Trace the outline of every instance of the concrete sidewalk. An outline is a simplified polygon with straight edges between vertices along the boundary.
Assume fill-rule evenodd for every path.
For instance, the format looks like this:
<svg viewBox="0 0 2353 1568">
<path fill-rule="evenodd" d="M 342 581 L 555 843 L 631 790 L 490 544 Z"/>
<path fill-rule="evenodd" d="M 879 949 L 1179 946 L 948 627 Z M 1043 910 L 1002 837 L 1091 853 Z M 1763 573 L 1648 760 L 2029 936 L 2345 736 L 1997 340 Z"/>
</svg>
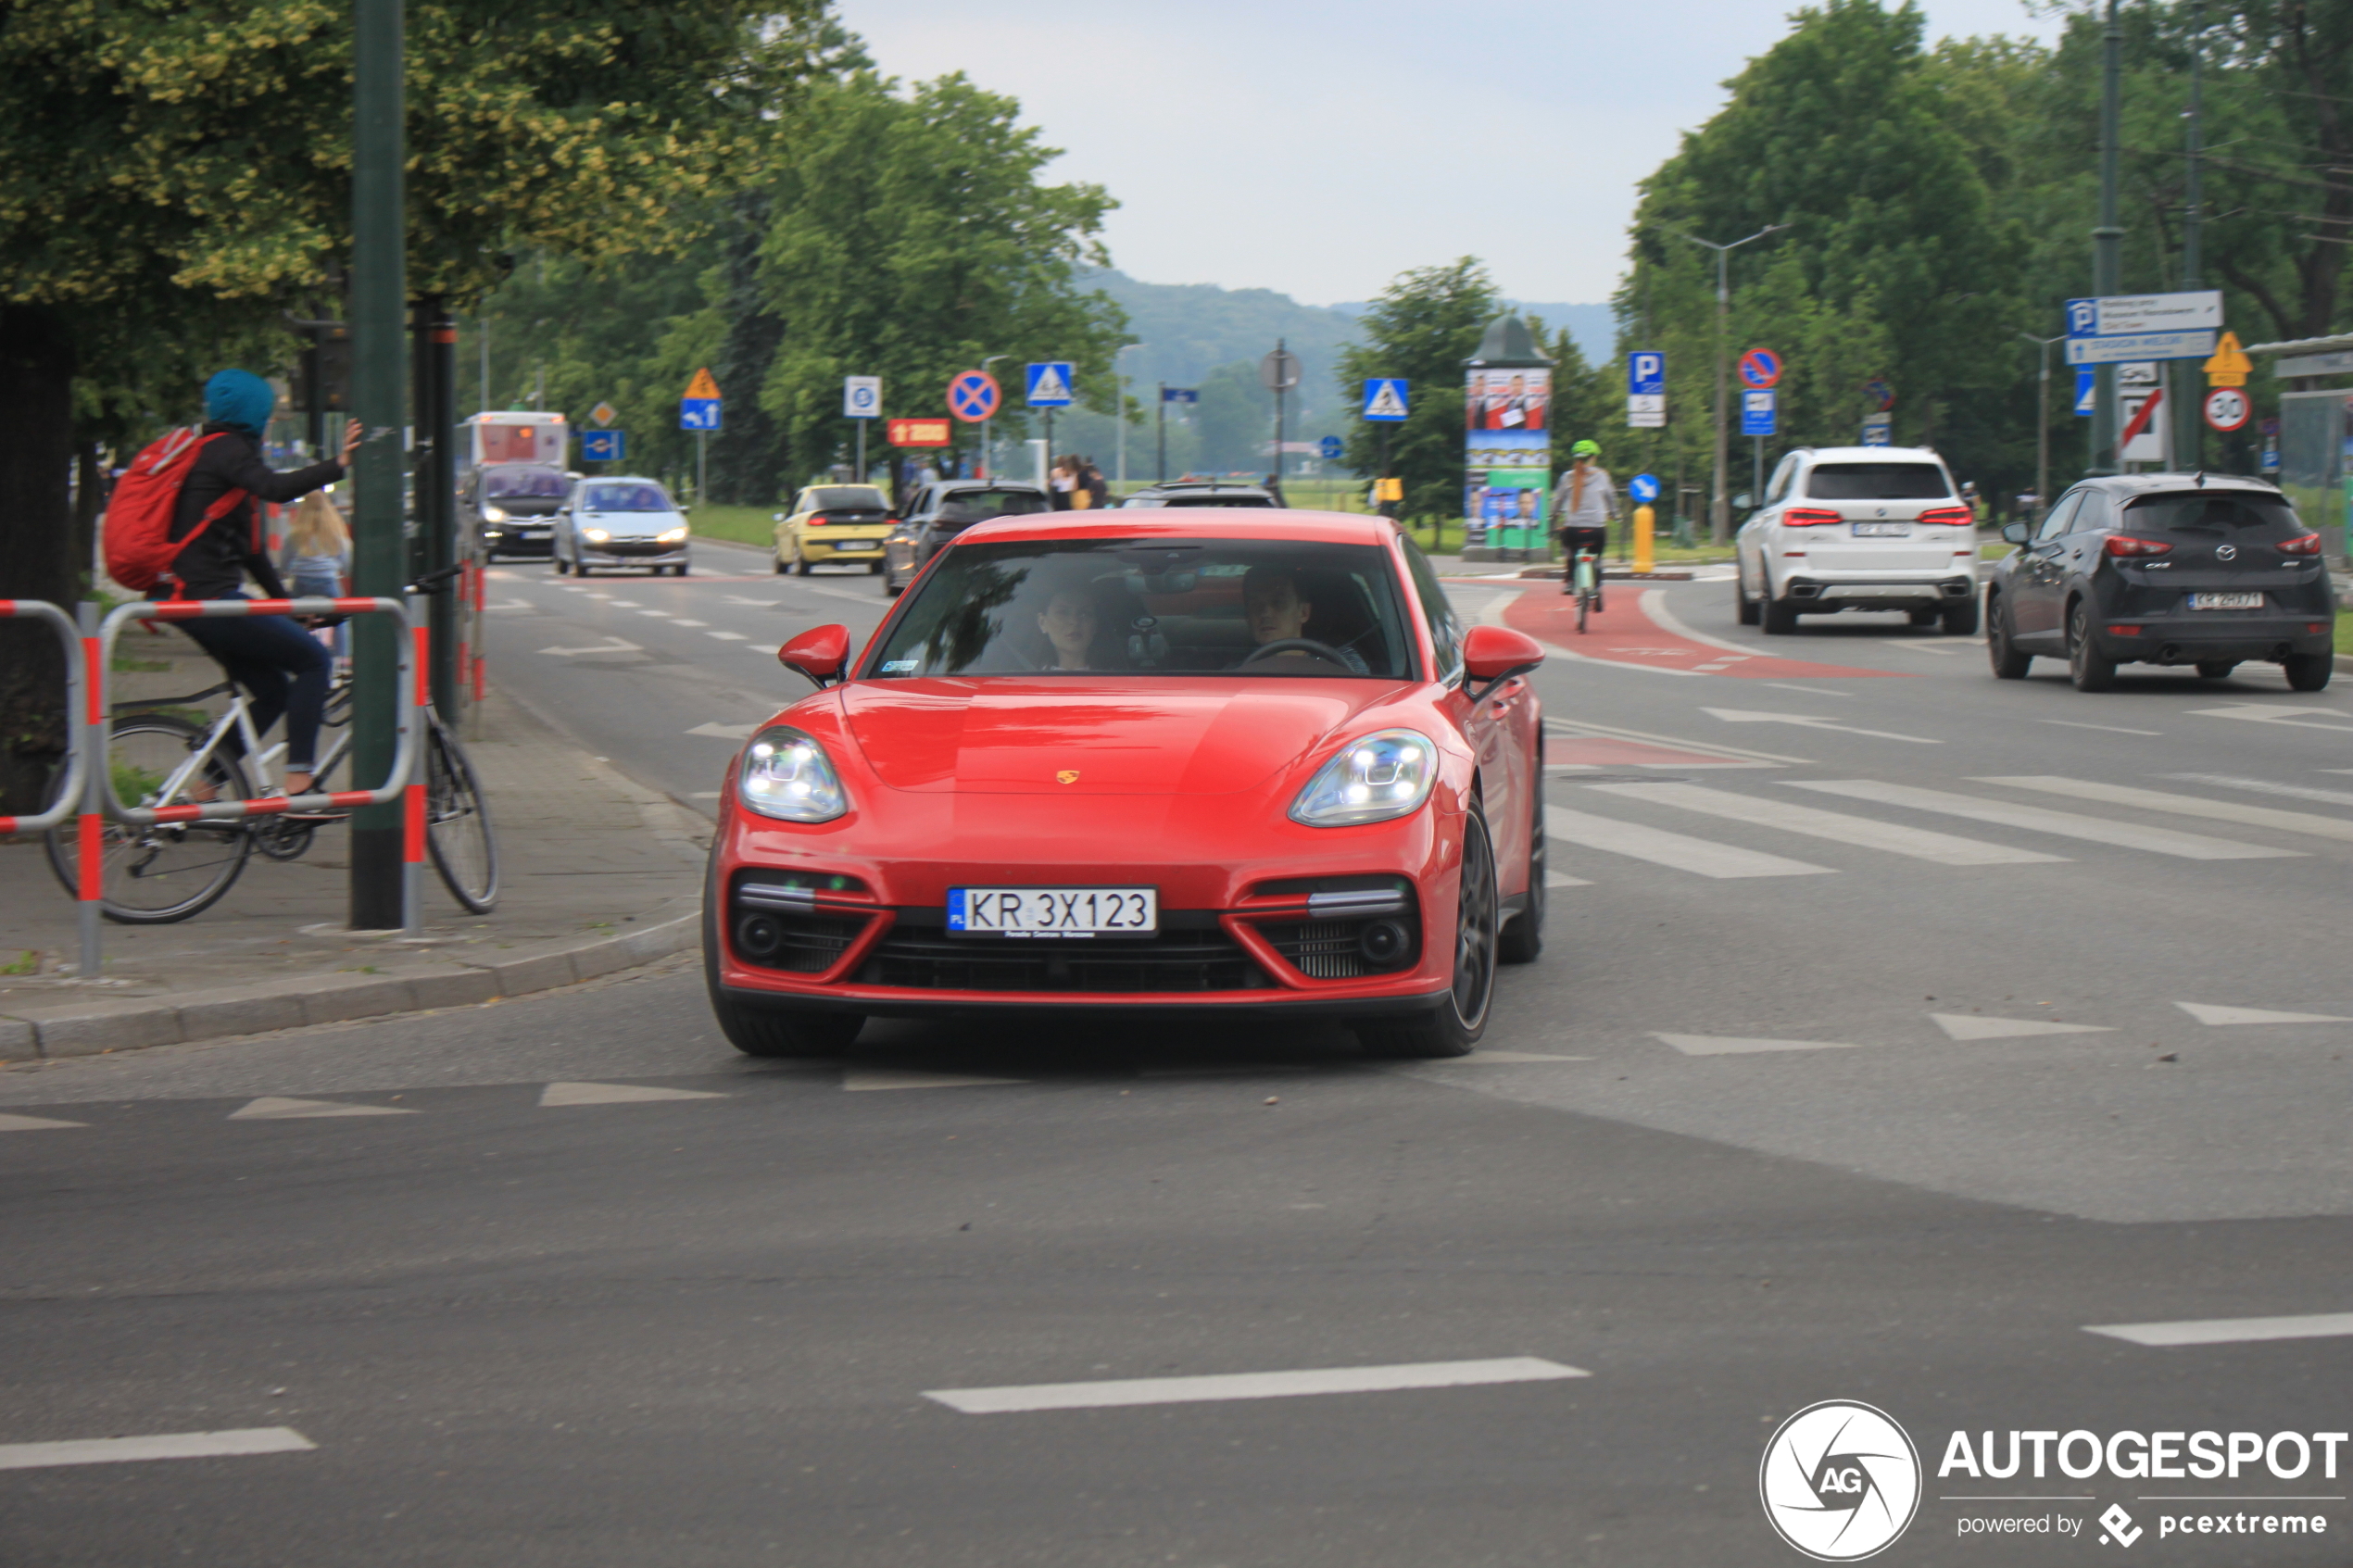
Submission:
<svg viewBox="0 0 2353 1568">
<path fill-rule="evenodd" d="M 0 1060 L 90 1054 L 423 1009 L 475 1004 L 568 985 L 698 945 L 698 896 L 710 822 L 628 779 L 494 689 L 461 737 L 484 788 L 502 860 L 498 905 L 490 916 L 466 915 L 427 865 L 422 937 L 355 936 L 347 931 L 347 828 L 323 827 L 304 859 L 283 864 L 255 853 L 233 890 L 210 909 L 177 925 L 104 927 L 104 974 L 79 976 L 76 909 L 36 838 L 0 841 Z M 192 693 L 219 681 L 219 671 L 180 637 L 124 636 L 114 678 L 117 699 Z"/>
</svg>

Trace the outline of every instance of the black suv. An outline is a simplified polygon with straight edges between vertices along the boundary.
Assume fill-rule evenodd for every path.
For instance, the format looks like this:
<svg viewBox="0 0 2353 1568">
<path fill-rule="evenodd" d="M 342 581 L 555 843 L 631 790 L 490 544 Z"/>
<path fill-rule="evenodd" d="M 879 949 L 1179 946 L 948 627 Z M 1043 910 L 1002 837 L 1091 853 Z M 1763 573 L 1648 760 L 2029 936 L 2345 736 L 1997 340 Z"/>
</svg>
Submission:
<svg viewBox="0 0 2353 1568">
<path fill-rule="evenodd" d="M 2003 679 L 2020 679 L 2035 656 L 2068 659 L 2074 685 L 2084 692 L 2109 689 L 2120 662 L 2195 667 L 2197 675 L 2219 680 L 2247 659 L 2280 663 L 2295 690 L 2318 691 L 2328 684 L 2333 669 L 2334 602 L 2319 534 L 2305 527 L 2281 492 L 2259 480 L 2216 475 L 2144 474 L 2088 479 L 2067 491 L 2031 533 L 2023 522 L 2007 526 L 2003 537 L 2020 548 L 1992 567 L 1986 590 L 1987 640 L 1994 673 Z"/>
<path fill-rule="evenodd" d="M 1053 509 L 1047 493 L 1035 484 L 1000 480 L 973 479 L 939 481 L 920 490 L 886 540 L 882 581 L 885 595 L 896 597 L 940 548 L 966 527 L 996 517 L 1041 513 Z"/>
</svg>

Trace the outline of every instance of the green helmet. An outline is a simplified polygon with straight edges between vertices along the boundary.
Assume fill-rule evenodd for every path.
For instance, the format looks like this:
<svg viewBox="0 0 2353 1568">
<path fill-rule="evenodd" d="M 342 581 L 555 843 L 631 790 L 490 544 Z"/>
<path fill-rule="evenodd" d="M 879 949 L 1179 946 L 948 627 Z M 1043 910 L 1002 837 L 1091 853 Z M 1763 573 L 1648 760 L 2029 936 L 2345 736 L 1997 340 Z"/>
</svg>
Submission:
<svg viewBox="0 0 2353 1568">
<path fill-rule="evenodd" d="M 1599 458 L 1600 448 L 1595 442 L 1589 439 L 1577 441 L 1571 449 L 1572 458 Z"/>
</svg>

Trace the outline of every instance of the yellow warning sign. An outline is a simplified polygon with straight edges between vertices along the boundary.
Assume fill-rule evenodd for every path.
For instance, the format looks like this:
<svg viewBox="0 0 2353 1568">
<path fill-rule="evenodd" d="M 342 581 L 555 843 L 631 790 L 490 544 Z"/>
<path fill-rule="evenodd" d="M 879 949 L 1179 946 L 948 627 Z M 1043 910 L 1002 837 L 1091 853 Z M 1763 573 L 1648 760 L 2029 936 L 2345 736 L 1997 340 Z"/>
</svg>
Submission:
<svg viewBox="0 0 2353 1568">
<path fill-rule="evenodd" d="M 1376 497 L 1378 502 L 1398 502 L 1403 500 L 1403 489 L 1402 477 L 1381 477 L 1377 480 Z"/>
<path fill-rule="evenodd" d="M 701 368 L 697 370 L 682 397 L 688 399 L 720 399 L 722 395 L 708 368 Z"/>
<path fill-rule="evenodd" d="M 2243 386 L 2253 366 L 2234 333 L 2225 331 L 2220 337 L 2215 354 L 2204 362 L 2203 367 L 2208 383 L 2211 386 Z"/>
</svg>

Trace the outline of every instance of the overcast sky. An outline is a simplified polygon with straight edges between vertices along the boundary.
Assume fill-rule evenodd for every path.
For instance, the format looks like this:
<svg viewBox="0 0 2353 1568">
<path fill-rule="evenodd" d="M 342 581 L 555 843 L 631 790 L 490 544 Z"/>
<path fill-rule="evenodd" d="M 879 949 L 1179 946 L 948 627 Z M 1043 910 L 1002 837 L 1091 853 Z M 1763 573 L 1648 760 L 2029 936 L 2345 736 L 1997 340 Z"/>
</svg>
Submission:
<svg viewBox="0 0 2353 1568">
<path fill-rule="evenodd" d="M 1402 270 L 1471 254 L 1485 258 L 1506 296 L 1535 301 L 1599 302 L 1616 286 L 1636 184 L 1722 103 L 1721 83 L 1785 32 L 1790 6 L 1768 0 L 1491 0 L 1439 6 L 1416 0 L 1310 6 L 1252 0 L 1033 0 L 1013 10 L 963 0 L 840 0 L 842 13 L 888 73 L 914 80 L 963 69 L 987 89 L 1013 94 L 1051 144 L 1066 150 L 1052 176 L 1101 182 L 1121 204 L 1106 231 L 1114 265 L 1144 282 L 1268 287 L 1316 305 L 1368 298 Z M 1995 32 L 2053 37 L 2057 23 L 2030 16 L 2022 0 L 1924 0 L 1932 36 Z"/>
</svg>

